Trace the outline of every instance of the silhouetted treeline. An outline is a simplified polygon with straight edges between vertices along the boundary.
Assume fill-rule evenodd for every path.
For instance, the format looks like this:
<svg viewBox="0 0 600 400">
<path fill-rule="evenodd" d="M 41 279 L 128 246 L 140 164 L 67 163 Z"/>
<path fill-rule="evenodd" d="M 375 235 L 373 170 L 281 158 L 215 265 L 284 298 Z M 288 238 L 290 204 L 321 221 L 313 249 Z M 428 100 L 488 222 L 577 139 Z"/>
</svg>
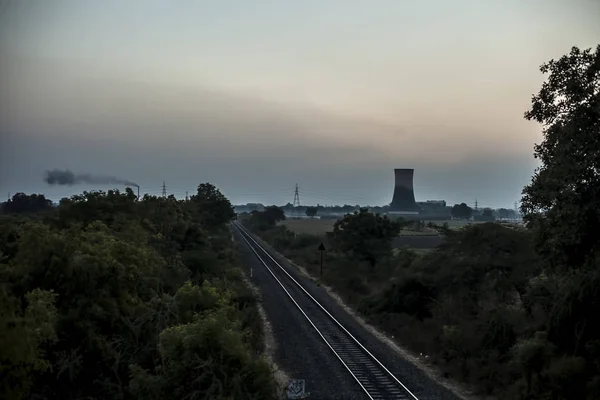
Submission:
<svg viewBox="0 0 600 400">
<path fill-rule="evenodd" d="M 35 213 L 53 210 L 54 205 L 51 200 L 46 199 L 43 194 L 33 194 L 29 195 L 19 192 L 14 195 L 8 200 L 6 202 L 0 203 L 0 213 L 5 214 L 14 214 Z"/>
</svg>

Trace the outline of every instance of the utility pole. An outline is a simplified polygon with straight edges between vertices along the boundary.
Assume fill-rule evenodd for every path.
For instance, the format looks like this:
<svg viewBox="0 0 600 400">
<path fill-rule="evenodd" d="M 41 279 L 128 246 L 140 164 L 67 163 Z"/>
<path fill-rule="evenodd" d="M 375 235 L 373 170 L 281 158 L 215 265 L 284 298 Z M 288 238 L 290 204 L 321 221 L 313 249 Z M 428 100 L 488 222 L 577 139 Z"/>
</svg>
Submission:
<svg viewBox="0 0 600 400">
<path fill-rule="evenodd" d="M 165 181 L 163 181 L 162 190 L 162 197 L 166 198 L 166 186 Z"/>
<path fill-rule="evenodd" d="M 326 249 L 325 248 L 323 243 L 321 241 L 320 247 L 319 245 L 318 249 L 320 252 L 320 280 L 322 280 L 323 266 L 323 254 Z"/>
<path fill-rule="evenodd" d="M 296 182 L 295 189 L 293 204 L 293 207 L 298 207 L 300 206 L 299 193 L 298 185 Z"/>
</svg>

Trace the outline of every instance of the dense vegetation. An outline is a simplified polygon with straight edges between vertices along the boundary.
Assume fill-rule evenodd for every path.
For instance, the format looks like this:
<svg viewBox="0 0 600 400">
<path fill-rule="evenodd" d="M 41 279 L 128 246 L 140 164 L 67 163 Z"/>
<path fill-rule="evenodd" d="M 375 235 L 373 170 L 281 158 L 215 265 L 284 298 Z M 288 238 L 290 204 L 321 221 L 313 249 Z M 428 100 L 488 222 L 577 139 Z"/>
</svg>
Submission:
<svg viewBox="0 0 600 400">
<path fill-rule="evenodd" d="M 424 353 L 447 377 L 465 382 L 481 393 L 493 394 L 503 399 L 600 399 L 600 389 L 600 209 L 600 49 L 600 45 L 593 51 L 574 48 L 569 54 L 543 65 L 541 71 L 549 76 L 524 117 L 544 124 L 544 141 L 535 147 L 535 155 L 543 163 L 523 192 L 522 210 L 527 228 L 512 228 L 489 222 L 471 226 L 455 232 L 441 228 L 448 240 L 431 254 L 421 256 L 408 249 L 393 253 L 390 244 L 397 225 L 385 217 L 362 210 L 344 217 L 325 239 L 327 249 L 323 280 L 372 322 L 417 353 Z M 246 218 L 245 223 L 282 253 L 318 277 L 319 256 L 317 249 L 322 238 L 305 234 L 297 235 L 275 224 L 285 216 L 271 208 L 269 214 L 256 212 Z"/>
<path fill-rule="evenodd" d="M 57 208 L 42 196 L 18 194 L 2 205 L 0 226 L 0 399 L 273 399 L 275 388 L 270 366 L 257 355 L 262 349 L 262 334 L 256 301 L 249 288 L 244 285 L 228 223 L 235 215 L 229 201 L 211 184 L 201 184 L 190 201 L 148 196 L 138 200 L 132 191 L 87 192 L 61 201 Z"/>
</svg>

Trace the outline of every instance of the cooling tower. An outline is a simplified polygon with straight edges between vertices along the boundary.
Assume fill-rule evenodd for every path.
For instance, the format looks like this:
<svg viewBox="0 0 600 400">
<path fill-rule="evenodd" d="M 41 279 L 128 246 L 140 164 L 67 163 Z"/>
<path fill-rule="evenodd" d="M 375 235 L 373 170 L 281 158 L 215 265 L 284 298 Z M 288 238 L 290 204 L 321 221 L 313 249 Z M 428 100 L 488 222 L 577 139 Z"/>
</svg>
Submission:
<svg viewBox="0 0 600 400">
<path fill-rule="evenodd" d="M 392 201 L 390 205 L 390 211 L 398 211 L 411 212 L 420 211 L 415 201 L 413 186 L 413 179 L 414 169 L 394 169 L 395 177 L 395 186 Z"/>
</svg>

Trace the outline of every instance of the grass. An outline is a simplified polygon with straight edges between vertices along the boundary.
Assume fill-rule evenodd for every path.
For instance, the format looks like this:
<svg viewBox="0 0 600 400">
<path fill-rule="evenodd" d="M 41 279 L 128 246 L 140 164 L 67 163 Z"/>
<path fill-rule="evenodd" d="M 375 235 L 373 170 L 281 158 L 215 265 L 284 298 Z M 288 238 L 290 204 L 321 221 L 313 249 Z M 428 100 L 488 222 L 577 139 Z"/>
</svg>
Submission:
<svg viewBox="0 0 600 400">
<path fill-rule="evenodd" d="M 309 234 L 313 235 L 324 236 L 326 232 L 331 232 L 336 221 L 337 220 L 305 219 L 297 219 L 299 220 L 288 219 L 279 223 L 279 225 L 284 225 L 290 230 L 298 234 Z"/>
<path fill-rule="evenodd" d="M 436 249 L 434 248 L 408 248 L 417 254 L 420 255 L 425 255 L 430 253 Z M 393 250 L 393 254 L 396 255 L 403 249 L 399 248 L 394 248 Z"/>
<path fill-rule="evenodd" d="M 477 221 L 455 220 L 433 221 L 427 221 L 426 219 L 425 223 L 431 222 L 438 225 L 442 225 L 447 222 L 449 228 L 452 229 L 459 229 L 466 226 L 470 224 L 477 224 L 485 222 L 483 221 Z"/>
<path fill-rule="evenodd" d="M 320 236 L 324 236 L 326 232 L 331 232 L 336 221 L 337 220 L 323 219 L 288 219 L 279 223 L 279 225 L 284 225 L 290 230 L 298 234 L 308 234 Z M 448 223 L 449 229 L 458 229 L 474 222 L 470 221 L 451 220 L 447 221 L 430 221 L 441 226 L 444 223 Z M 407 230 L 403 230 L 400 234 L 402 236 L 422 236 L 437 235 L 437 231 L 426 228 L 423 232 L 419 232 Z"/>
</svg>

